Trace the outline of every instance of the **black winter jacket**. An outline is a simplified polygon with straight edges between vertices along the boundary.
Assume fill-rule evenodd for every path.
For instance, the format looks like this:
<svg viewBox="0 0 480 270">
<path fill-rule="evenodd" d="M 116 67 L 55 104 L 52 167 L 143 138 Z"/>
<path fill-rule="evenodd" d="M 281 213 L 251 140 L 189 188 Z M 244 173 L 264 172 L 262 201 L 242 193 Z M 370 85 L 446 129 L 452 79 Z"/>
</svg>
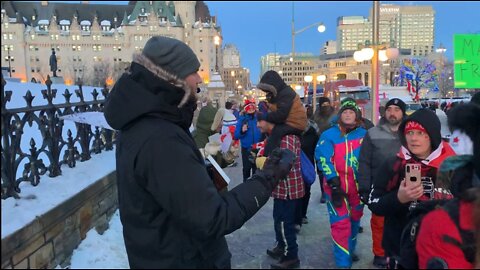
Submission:
<svg viewBox="0 0 480 270">
<path fill-rule="evenodd" d="M 230 268 L 230 253 L 224 236 L 238 229 L 266 203 L 272 191 L 257 180 L 244 183 L 221 195 L 217 191 L 205 168 L 204 161 L 188 129 L 192 120 L 195 101 L 192 99 L 179 109 L 178 105 L 190 91 L 183 80 L 176 79 L 140 55 L 136 55 L 129 73 L 124 74 L 116 83 L 106 102 L 104 111 L 108 123 L 114 128 L 120 130 L 116 148 L 117 176 L 119 207 L 126 248 L 131 268 Z M 168 82 L 173 80 L 176 86 Z"/>
<path fill-rule="evenodd" d="M 373 180 L 383 166 L 385 166 L 384 162 L 389 159 L 395 157 L 401 147 L 401 143 L 397 132 L 392 132 L 387 124 L 385 124 L 369 129 L 363 140 L 359 158 L 359 166 L 357 179 L 359 186 L 359 193 L 363 198 L 368 199 L 368 195 L 370 192 Z"/>
</svg>

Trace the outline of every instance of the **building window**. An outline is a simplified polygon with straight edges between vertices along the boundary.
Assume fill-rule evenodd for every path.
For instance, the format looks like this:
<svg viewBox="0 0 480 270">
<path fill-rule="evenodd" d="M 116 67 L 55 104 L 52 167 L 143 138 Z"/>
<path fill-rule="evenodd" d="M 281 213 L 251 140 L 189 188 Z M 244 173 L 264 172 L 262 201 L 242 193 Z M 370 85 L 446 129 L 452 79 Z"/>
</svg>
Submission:
<svg viewBox="0 0 480 270">
<path fill-rule="evenodd" d="M 69 31 L 69 25 L 62 25 L 61 28 L 61 30 L 65 31 Z"/>
</svg>

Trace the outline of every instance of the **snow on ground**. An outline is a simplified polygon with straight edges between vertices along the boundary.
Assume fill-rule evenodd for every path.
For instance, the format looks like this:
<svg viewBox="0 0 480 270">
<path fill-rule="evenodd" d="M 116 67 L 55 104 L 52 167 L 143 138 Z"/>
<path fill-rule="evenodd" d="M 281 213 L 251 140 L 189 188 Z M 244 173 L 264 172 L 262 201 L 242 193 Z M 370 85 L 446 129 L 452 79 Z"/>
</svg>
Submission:
<svg viewBox="0 0 480 270">
<path fill-rule="evenodd" d="M 47 174 L 42 176 L 39 184 L 35 187 L 25 181 L 20 184 L 21 191 L 20 196 L 21 198 L 17 200 L 12 197 L 1 201 L 1 231 L 2 239 L 31 222 L 38 216 L 42 215 L 100 179 L 112 172 L 116 169 L 115 158 L 115 150 L 110 151 L 105 151 L 97 155 L 93 154 L 90 160 L 83 162 L 77 161 L 76 167 L 70 168 L 65 165 L 61 167 L 62 171 L 62 175 L 51 179 Z"/>
<path fill-rule="evenodd" d="M 87 233 L 87 237 L 82 241 L 76 250 L 74 250 L 71 261 L 70 269 L 90 269 L 97 268 L 110 269 L 129 268 L 129 265 L 125 248 L 122 230 L 122 226 L 119 215 L 118 209 L 113 215 L 109 223 L 109 229 L 105 231 L 103 235 L 99 235 L 96 230 L 92 229 Z"/>
</svg>

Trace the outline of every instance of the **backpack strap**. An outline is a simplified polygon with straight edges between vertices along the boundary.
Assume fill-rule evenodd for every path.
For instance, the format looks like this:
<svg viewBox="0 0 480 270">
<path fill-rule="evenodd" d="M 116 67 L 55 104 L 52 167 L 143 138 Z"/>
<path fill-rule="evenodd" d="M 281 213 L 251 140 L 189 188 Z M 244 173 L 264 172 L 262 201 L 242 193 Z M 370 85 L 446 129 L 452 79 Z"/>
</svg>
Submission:
<svg viewBox="0 0 480 270">
<path fill-rule="evenodd" d="M 453 221 L 459 232 L 461 237 L 461 242 L 460 242 L 452 237 L 444 234 L 442 238 L 444 242 L 452 244 L 460 248 L 464 254 L 464 255 L 468 262 L 473 263 L 475 258 L 476 250 L 475 243 L 474 239 L 475 239 L 473 231 L 465 230 L 460 227 L 460 199 L 453 199 L 448 203 L 443 206 L 446 211 L 451 219 Z"/>
</svg>

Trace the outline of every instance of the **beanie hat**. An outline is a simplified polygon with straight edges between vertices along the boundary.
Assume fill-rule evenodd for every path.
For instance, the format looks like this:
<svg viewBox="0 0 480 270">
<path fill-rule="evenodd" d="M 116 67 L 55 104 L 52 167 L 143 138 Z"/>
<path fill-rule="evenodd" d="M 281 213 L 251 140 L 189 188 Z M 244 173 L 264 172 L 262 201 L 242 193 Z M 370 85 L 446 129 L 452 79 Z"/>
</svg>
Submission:
<svg viewBox="0 0 480 270">
<path fill-rule="evenodd" d="M 356 104 L 356 100 L 350 97 L 347 97 L 341 100 L 341 105 L 342 105 L 346 102 L 352 102 Z"/>
<path fill-rule="evenodd" d="M 411 120 L 413 121 L 410 121 L 405 125 L 404 134 L 407 134 L 409 131 L 414 130 L 418 130 L 423 132 L 428 133 L 424 127 L 419 123 L 416 123 L 418 122 Z"/>
<path fill-rule="evenodd" d="M 156 65 L 162 68 L 181 79 L 185 79 L 189 75 L 198 71 L 200 64 L 197 57 L 190 47 L 183 42 L 179 40 L 167 37 L 159 36 L 154 36 L 148 40 L 142 52 L 142 54 L 148 58 Z"/>
<path fill-rule="evenodd" d="M 346 100 L 342 101 L 340 109 L 338 113 L 339 117 L 345 110 L 349 109 L 352 110 L 356 113 L 356 118 L 359 122 L 361 119 L 361 115 L 360 110 L 355 101 L 350 100 L 344 101 Z M 340 118 L 339 119 L 340 121 Z"/>
<path fill-rule="evenodd" d="M 480 106 L 480 91 L 477 91 L 472 97 L 470 102 L 471 102 L 477 105 L 478 106 Z"/>
<path fill-rule="evenodd" d="M 480 106 L 471 103 L 467 103 L 453 108 L 448 112 L 448 124 L 451 131 L 458 130 L 464 131 L 473 141 L 480 132 Z"/>
<path fill-rule="evenodd" d="M 448 124 L 452 133 L 450 140 L 450 144 L 459 155 L 464 153 L 458 153 L 457 149 L 459 149 L 464 145 L 468 145 L 470 149 L 465 149 L 471 151 L 473 150 L 474 154 L 476 149 L 477 153 L 478 156 L 480 153 L 480 107 L 472 103 L 460 105 L 451 109 L 448 114 Z M 463 137 L 466 135 L 468 137 Z"/>
<path fill-rule="evenodd" d="M 406 110 L 406 106 L 405 102 L 398 98 L 392 98 L 387 102 L 385 106 L 385 110 L 388 109 L 389 106 L 393 105 L 399 107 L 402 111 L 403 115 L 405 115 Z"/>
<path fill-rule="evenodd" d="M 257 109 L 256 108 L 256 105 L 254 100 L 252 100 L 246 99 L 244 103 L 244 110 L 247 111 L 254 109 L 253 110 Z"/>
<path fill-rule="evenodd" d="M 270 70 L 264 74 L 260 80 L 260 82 L 257 86 L 257 89 L 258 88 L 265 92 L 269 92 L 273 94 L 274 98 L 276 96 L 278 92 L 287 87 L 286 83 L 284 81 L 281 77 L 276 71 Z"/>
<path fill-rule="evenodd" d="M 322 104 L 326 102 L 331 103 L 330 99 L 327 97 L 323 97 L 323 96 L 319 98 L 318 101 L 319 106 L 323 105 Z"/>
<path fill-rule="evenodd" d="M 411 130 L 414 126 L 417 130 L 421 125 L 427 133 L 431 141 L 432 151 L 438 148 L 441 143 L 441 132 L 440 134 L 441 125 L 439 120 L 436 114 L 431 110 L 427 108 L 423 108 L 416 111 L 407 118 L 400 124 L 399 129 L 400 139 L 403 146 L 407 147 L 405 136 L 405 130 L 408 126 Z M 408 123 L 413 121 L 417 123 L 418 125 Z"/>
</svg>

